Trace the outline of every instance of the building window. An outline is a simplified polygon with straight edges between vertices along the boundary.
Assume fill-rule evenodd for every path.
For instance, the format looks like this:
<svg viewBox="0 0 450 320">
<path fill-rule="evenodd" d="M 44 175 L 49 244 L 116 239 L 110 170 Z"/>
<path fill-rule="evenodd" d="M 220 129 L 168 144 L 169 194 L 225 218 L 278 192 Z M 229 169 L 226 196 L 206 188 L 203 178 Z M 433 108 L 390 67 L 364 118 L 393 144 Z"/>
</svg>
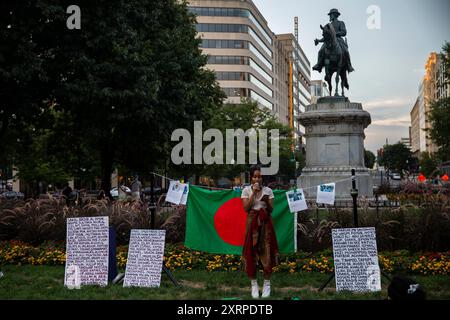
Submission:
<svg viewBox="0 0 450 320">
<path fill-rule="evenodd" d="M 228 97 L 248 97 L 248 89 L 244 88 L 222 88 L 222 90 L 226 95 Z"/>
<path fill-rule="evenodd" d="M 189 10 L 193 13 L 199 16 L 223 16 L 240 17 L 244 17 L 249 19 L 258 29 L 263 35 L 266 40 L 272 45 L 273 43 L 272 37 L 269 34 L 262 26 L 256 18 L 250 11 L 246 9 L 232 8 L 217 8 L 195 7 L 189 7 Z"/>
<path fill-rule="evenodd" d="M 255 46 L 250 43 L 248 43 L 248 46 L 251 52 L 255 54 L 256 57 L 268 67 L 271 71 L 273 70 L 273 66 L 271 62 L 265 57 L 259 51 Z"/>
<path fill-rule="evenodd" d="M 203 24 L 201 23 L 196 25 L 197 32 L 205 32 L 228 33 L 246 33 L 250 35 L 263 49 L 272 59 L 273 54 L 271 50 L 261 39 L 253 30 L 252 28 L 246 25 L 236 24 L 209 24 L 207 23 Z"/>
<path fill-rule="evenodd" d="M 216 72 L 215 71 L 217 80 L 224 81 L 248 81 L 249 77 L 248 78 L 248 73 L 242 72 Z"/>
<path fill-rule="evenodd" d="M 218 48 L 237 49 L 248 49 L 249 47 L 249 42 L 244 40 L 221 40 L 203 39 L 201 45 L 199 45 L 203 48 Z"/>
<path fill-rule="evenodd" d="M 273 97 L 273 91 L 258 79 L 254 76 L 250 74 L 249 76 L 250 80 L 250 82 L 257 86 L 257 87 L 263 91 L 268 95 L 271 97 Z"/>
<path fill-rule="evenodd" d="M 252 90 L 250 90 L 250 96 L 253 101 L 255 101 L 261 105 L 271 110 L 273 110 L 273 104 L 266 99 L 261 96 L 254 91 Z"/>
<path fill-rule="evenodd" d="M 249 57 L 243 56 L 208 56 L 208 59 L 207 63 L 210 64 L 220 64 L 239 65 L 249 65 Z"/>
</svg>

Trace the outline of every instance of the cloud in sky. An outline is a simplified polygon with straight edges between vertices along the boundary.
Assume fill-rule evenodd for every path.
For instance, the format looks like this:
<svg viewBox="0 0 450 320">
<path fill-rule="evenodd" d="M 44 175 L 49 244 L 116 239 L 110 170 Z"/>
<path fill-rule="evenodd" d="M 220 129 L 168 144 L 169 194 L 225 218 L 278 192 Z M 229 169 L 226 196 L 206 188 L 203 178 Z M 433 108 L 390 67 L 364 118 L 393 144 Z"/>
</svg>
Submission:
<svg viewBox="0 0 450 320">
<path fill-rule="evenodd" d="M 392 126 L 409 127 L 410 125 L 410 117 L 408 116 L 402 116 L 397 118 L 381 119 L 372 121 L 372 125 L 385 126 Z"/>
<path fill-rule="evenodd" d="M 365 148 L 371 151 L 376 154 L 376 151 L 380 148 L 385 144 L 387 138 L 389 144 L 393 144 L 398 143 L 401 137 L 408 137 L 408 127 L 406 126 L 394 125 L 386 123 L 381 125 L 372 123 L 365 131 L 366 135 L 365 144 Z"/>
<path fill-rule="evenodd" d="M 392 97 L 394 98 L 389 98 L 385 99 L 375 100 L 363 103 L 363 105 L 364 109 L 369 110 L 380 108 L 395 108 L 407 106 L 411 105 L 411 97 Z"/>
</svg>

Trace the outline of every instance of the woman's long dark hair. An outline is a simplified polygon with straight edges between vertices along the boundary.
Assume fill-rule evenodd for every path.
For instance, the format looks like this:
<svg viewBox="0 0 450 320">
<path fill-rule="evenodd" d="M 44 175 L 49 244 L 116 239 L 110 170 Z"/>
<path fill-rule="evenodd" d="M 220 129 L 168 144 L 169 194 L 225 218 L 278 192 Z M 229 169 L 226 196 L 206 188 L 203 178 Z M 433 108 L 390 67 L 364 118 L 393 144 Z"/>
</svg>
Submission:
<svg viewBox="0 0 450 320">
<path fill-rule="evenodd" d="M 261 167 L 259 165 L 255 164 L 256 165 L 252 165 L 250 168 L 250 180 L 253 176 L 255 171 L 261 171 Z"/>
</svg>

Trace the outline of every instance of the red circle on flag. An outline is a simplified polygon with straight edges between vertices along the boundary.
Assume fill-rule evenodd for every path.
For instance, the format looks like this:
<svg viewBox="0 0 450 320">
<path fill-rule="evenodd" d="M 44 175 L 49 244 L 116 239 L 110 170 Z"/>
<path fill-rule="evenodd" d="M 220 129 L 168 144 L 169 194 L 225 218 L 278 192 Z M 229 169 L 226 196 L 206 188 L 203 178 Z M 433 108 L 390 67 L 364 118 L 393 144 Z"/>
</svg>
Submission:
<svg viewBox="0 0 450 320">
<path fill-rule="evenodd" d="M 221 206 L 218 209 L 214 217 L 214 222 L 215 228 L 218 234 L 222 239 L 226 243 L 236 246 L 241 246 L 244 244 L 246 227 L 247 214 L 244 210 L 241 199 L 239 198 L 233 198 L 226 202 Z"/>
</svg>

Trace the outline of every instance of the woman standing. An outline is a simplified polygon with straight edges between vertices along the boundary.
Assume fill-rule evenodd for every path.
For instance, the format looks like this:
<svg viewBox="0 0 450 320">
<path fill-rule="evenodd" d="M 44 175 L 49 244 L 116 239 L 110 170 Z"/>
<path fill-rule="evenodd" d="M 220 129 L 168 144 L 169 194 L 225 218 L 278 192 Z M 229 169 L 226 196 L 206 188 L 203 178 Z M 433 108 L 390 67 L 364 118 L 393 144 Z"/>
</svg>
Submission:
<svg viewBox="0 0 450 320">
<path fill-rule="evenodd" d="M 251 281 L 251 292 L 253 298 L 259 298 L 259 289 L 256 277 L 257 267 L 259 262 L 263 266 L 264 276 L 264 283 L 261 297 L 266 298 L 270 296 L 270 278 L 272 273 L 272 269 L 278 262 L 278 246 L 276 238 L 271 215 L 273 208 L 274 194 L 270 188 L 262 186 L 261 168 L 256 165 L 250 168 L 250 175 L 251 185 L 243 189 L 241 197 L 243 202 L 244 209 L 248 214 L 247 220 L 245 241 L 243 249 L 243 261 L 246 272 Z"/>
</svg>

